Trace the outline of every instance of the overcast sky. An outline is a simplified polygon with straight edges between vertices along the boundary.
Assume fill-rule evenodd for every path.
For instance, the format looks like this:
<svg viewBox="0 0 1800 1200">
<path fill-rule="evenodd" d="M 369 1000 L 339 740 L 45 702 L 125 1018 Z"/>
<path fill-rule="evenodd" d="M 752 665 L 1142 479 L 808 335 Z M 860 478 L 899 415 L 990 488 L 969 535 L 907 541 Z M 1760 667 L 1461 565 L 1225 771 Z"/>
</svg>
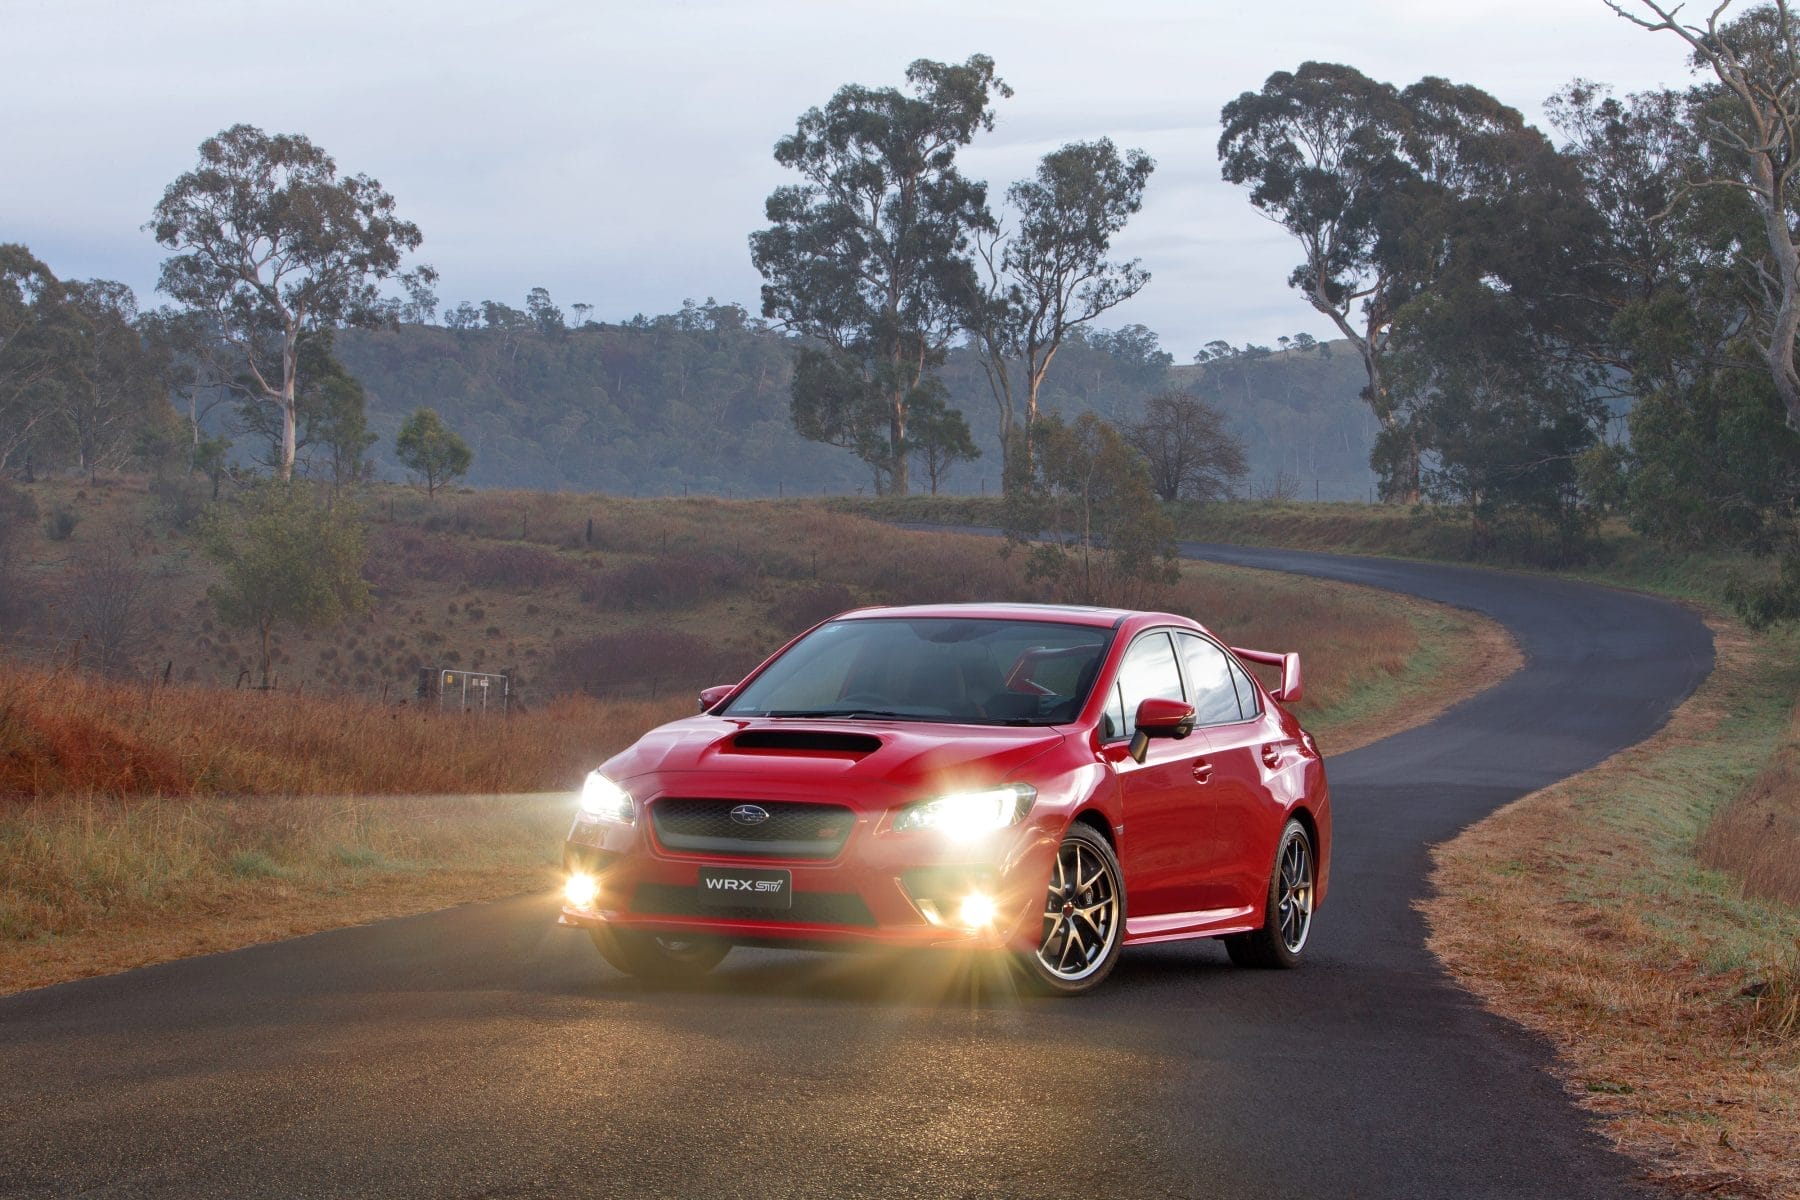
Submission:
<svg viewBox="0 0 1800 1200">
<path fill-rule="evenodd" d="M 527 289 L 542 284 L 559 303 L 590 302 L 602 320 L 674 310 L 685 297 L 758 303 L 745 237 L 762 223 L 762 200 L 789 177 L 770 158 L 773 143 L 841 84 L 898 85 L 909 60 L 990 54 L 1017 95 L 998 104 L 998 126 L 964 153 L 964 170 L 1001 190 L 1061 143 L 1107 135 L 1158 160 L 1143 211 L 1114 245 L 1121 256 L 1141 258 L 1153 282 L 1104 323 L 1149 325 L 1181 362 L 1211 338 L 1271 343 L 1279 333 L 1331 331 L 1285 284 L 1295 250 L 1219 173 L 1215 149 L 1222 103 L 1309 58 L 1342 62 L 1399 85 L 1432 73 L 1481 86 L 1541 123 L 1542 100 L 1578 74 L 1631 91 L 1690 79 L 1676 40 L 1635 29 L 1594 0 L 1118 0 L 1107 6 L 1044 0 L 730 0 L 547 3 L 522 0 L 0 0 L 6 66 L 0 84 L 0 241 L 22 241 L 63 278 L 113 277 L 132 285 L 149 308 L 162 251 L 141 228 L 168 181 L 194 165 L 200 140 L 237 121 L 312 137 L 345 171 L 377 176 L 426 235 L 421 257 L 438 268 L 443 303 L 491 298 L 521 306 Z"/>
</svg>

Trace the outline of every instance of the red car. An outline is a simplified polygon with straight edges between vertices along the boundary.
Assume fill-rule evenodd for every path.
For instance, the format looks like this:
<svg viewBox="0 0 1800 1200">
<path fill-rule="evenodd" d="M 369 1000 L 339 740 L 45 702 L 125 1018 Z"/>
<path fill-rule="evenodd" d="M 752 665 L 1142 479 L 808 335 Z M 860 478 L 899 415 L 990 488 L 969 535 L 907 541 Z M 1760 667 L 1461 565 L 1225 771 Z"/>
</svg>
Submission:
<svg viewBox="0 0 1800 1200">
<path fill-rule="evenodd" d="M 1314 741 L 1282 706 L 1300 698 L 1299 657 L 1231 649 L 1194 621 L 1172 614 L 1010 603 L 865 609 L 843 614 L 800 635 L 739 683 L 702 692 L 702 714 L 655 728 L 587 777 L 563 859 L 569 872 L 561 923 L 588 928 L 605 959 L 628 973 L 665 979 L 707 972 L 736 944 L 791 947 L 930 946 L 1009 951 L 1043 989 L 1068 995 L 1098 985 L 1127 944 L 1222 937 L 1234 963 L 1286 968 L 1299 962 L 1327 882 L 1331 827 L 1325 771 Z M 1281 665 L 1282 686 L 1266 691 L 1242 660 Z"/>
</svg>

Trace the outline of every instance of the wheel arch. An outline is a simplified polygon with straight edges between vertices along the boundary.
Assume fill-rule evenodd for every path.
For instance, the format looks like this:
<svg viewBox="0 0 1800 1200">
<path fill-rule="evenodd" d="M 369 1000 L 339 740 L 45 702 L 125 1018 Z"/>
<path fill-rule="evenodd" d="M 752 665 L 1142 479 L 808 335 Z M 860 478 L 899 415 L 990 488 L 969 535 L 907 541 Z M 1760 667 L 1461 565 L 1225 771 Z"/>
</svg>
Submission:
<svg viewBox="0 0 1800 1200">
<path fill-rule="evenodd" d="M 1084 824 L 1089 826 L 1102 836 L 1117 855 L 1118 849 L 1117 838 L 1112 824 L 1098 808 L 1087 808 L 1076 814 L 1070 824 Z"/>
<path fill-rule="evenodd" d="M 1289 811 L 1288 818 L 1300 822 L 1312 848 L 1315 876 L 1315 904 L 1324 898 L 1326 877 L 1326 850 L 1322 847 L 1319 823 L 1314 813 L 1304 802 L 1295 804 Z"/>
</svg>

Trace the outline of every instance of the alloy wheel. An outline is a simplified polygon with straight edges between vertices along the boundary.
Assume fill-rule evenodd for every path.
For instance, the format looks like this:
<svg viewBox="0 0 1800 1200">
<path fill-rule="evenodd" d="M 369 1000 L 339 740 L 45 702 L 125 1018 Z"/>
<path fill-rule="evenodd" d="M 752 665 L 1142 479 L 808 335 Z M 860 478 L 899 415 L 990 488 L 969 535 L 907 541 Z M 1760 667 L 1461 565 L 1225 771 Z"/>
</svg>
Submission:
<svg viewBox="0 0 1800 1200">
<path fill-rule="evenodd" d="M 1044 914 L 1043 936 L 1035 954 L 1046 972 L 1064 982 L 1078 982 L 1100 968 L 1108 959 L 1108 953 L 1119 934 L 1119 885 L 1113 867 L 1090 847 L 1075 839 L 1066 840 L 1061 847 L 1051 877 Z"/>
</svg>

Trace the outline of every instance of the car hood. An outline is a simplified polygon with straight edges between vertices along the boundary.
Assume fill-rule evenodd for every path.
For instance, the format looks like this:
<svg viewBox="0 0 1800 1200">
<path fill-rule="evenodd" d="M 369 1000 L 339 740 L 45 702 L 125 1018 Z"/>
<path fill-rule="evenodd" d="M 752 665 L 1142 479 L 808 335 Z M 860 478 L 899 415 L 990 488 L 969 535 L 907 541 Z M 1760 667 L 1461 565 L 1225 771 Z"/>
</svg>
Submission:
<svg viewBox="0 0 1800 1200">
<path fill-rule="evenodd" d="M 730 794 L 731 784 L 790 782 L 844 790 L 846 798 L 861 790 L 925 794 L 998 784 L 1066 739 L 1058 728 L 949 725 L 877 720 L 748 719 L 699 716 L 660 726 L 602 766 L 605 775 L 631 790 L 661 790 L 678 782 L 686 789 L 700 783 L 692 775 L 718 776 L 716 793 Z"/>
</svg>

